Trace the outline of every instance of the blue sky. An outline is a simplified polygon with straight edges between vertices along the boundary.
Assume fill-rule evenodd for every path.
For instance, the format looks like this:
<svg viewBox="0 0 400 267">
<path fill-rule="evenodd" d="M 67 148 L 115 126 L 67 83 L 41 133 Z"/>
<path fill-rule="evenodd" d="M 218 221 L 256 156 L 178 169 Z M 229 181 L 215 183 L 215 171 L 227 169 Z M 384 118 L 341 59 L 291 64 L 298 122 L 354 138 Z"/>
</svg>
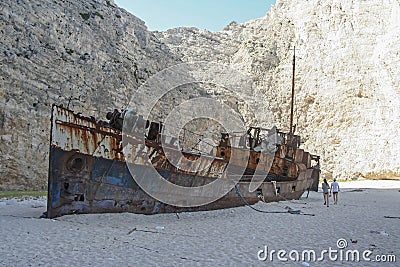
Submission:
<svg viewBox="0 0 400 267">
<path fill-rule="evenodd" d="M 117 5 L 125 9 L 146 22 L 147 27 L 152 31 L 156 30 L 161 31 L 176 27 L 191 26 L 212 31 L 217 31 L 221 30 L 232 21 L 243 22 L 264 16 L 267 12 L 271 5 L 275 3 L 275 0 L 114 0 Z"/>
</svg>

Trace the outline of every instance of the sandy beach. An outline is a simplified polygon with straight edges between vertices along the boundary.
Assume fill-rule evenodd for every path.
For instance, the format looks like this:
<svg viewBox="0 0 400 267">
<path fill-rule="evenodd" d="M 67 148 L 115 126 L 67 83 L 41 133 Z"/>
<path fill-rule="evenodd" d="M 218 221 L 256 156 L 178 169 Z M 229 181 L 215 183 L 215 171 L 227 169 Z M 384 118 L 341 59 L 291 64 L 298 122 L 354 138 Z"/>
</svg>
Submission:
<svg viewBox="0 0 400 267">
<path fill-rule="evenodd" d="M 51 219 L 39 219 L 46 207 L 46 199 L 0 199 L 0 266 L 200 266 L 397 266 L 400 259 L 400 181 L 362 181 L 342 183 L 338 205 L 323 206 L 322 193 L 310 192 L 308 199 L 306 192 L 300 200 L 266 204 L 258 203 L 252 207 L 268 212 L 279 211 L 283 213 L 264 213 L 255 211 L 247 207 L 205 212 L 153 215 L 123 214 L 74 215 Z M 359 252 L 360 262 L 354 261 L 351 255 L 346 259 L 349 250 Z M 287 213 L 288 208 L 301 211 L 300 215 Z M 317 254 L 314 260 L 311 255 L 308 259 L 307 254 L 311 249 Z M 374 260 L 381 259 L 393 261 L 395 256 L 397 262 L 389 262 L 381 263 Z M 327 250 L 323 260 L 318 260 L 323 250 Z M 366 250 L 368 255 L 365 260 L 362 255 Z M 284 251 L 278 259 L 278 250 Z M 265 252 L 268 246 L 268 258 Z M 333 254 L 329 255 L 329 248 Z M 302 260 L 302 253 L 306 258 Z"/>
</svg>

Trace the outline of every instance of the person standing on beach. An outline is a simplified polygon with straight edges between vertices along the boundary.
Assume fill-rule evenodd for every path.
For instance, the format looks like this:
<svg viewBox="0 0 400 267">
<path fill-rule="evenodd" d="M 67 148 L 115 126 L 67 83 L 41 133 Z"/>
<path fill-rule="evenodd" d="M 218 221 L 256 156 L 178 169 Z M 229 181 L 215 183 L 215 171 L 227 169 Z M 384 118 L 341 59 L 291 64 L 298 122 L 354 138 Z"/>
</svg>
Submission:
<svg viewBox="0 0 400 267">
<path fill-rule="evenodd" d="M 333 194 L 334 204 L 336 205 L 338 201 L 338 193 L 340 190 L 338 182 L 336 182 L 336 178 L 335 178 L 333 183 L 331 185 L 331 191 Z"/>
<path fill-rule="evenodd" d="M 329 207 L 329 198 L 330 194 L 329 196 L 330 187 L 326 179 L 325 178 L 322 184 L 322 187 L 324 199 L 324 205 L 328 205 L 326 206 Z"/>
</svg>

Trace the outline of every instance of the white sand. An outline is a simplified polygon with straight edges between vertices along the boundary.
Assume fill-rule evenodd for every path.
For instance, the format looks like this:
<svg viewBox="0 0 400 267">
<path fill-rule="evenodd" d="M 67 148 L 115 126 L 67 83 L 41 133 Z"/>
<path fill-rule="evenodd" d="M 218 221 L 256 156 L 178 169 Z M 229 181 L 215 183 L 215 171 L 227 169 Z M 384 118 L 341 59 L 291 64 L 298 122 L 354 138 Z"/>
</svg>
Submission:
<svg viewBox="0 0 400 267">
<path fill-rule="evenodd" d="M 38 218 L 45 209 L 45 199 L 20 201 L 14 200 L 0 200 L 0 266 L 152 266 L 308 266 L 386 266 L 398 266 L 400 259 L 400 219 L 383 217 L 385 216 L 400 217 L 400 193 L 398 189 L 377 189 L 353 190 L 355 184 L 359 188 L 369 187 L 370 181 L 353 183 L 348 190 L 347 183 L 343 183 L 338 206 L 324 207 L 321 193 L 311 192 L 307 200 L 304 195 L 302 200 L 267 204 L 258 202 L 254 207 L 268 211 L 286 211 L 287 206 L 315 216 L 280 214 L 269 214 L 257 212 L 247 207 L 215 211 L 179 214 L 179 220 L 176 214 L 166 214 L 149 216 L 134 214 L 111 214 L 63 216 L 54 220 Z M 379 254 L 396 254 L 397 263 L 349 262 L 330 261 L 327 254 L 325 261 L 304 263 L 291 261 L 284 263 L 277 260 L 261 262 L 257 258 L 257 252 L 266 245 L 272 250 L 282 249 L 302 251 L 312 249 L 318 253 L 324 249 L 337 249 L 336 242 L 340 238 L 347 239 L 349 249 L 363 251 L 367 249 L 373 250 L 371 258 Z M 393 186 L 398 186 L 398 182 L 393 182 Z M 353 244 L 350 239 L 358 241 Z"/>
<path fill-rule="evenodd" d="M 345 188 L 362 188 L 367 189 L 365 188 L 384 189 L 400 189 L 400 180 L 365 180 L 361 181 L 340 182 L 340 187 Z"/>
</svg>

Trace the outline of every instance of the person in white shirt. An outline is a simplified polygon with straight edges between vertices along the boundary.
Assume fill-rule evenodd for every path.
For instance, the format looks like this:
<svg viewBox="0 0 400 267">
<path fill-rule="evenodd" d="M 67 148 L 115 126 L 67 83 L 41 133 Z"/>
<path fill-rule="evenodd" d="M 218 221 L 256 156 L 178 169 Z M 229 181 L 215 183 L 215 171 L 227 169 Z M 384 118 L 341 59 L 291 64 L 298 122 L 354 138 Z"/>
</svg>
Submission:
<svg viewBox="0 0 400 267">
<path fill-rule="evenodd" d="M 326 206 L 329 207 L 329 199 L 330 195 L 329 190 L 331 189 L 326 179 L 324 179 L 322 185 L 323 194 L 324 198 L 324 205 L 328 205 Z"/>
<path fill-rule="evenodd" d="M 333 183 L 331 185 L 331 193 L 333 193 L 334 204 L 337 204 L 338 200 L 338 193 L 340 190 L 338 182 L 336 182 L 336 178 L 335 178 Z"/>
</svg>

